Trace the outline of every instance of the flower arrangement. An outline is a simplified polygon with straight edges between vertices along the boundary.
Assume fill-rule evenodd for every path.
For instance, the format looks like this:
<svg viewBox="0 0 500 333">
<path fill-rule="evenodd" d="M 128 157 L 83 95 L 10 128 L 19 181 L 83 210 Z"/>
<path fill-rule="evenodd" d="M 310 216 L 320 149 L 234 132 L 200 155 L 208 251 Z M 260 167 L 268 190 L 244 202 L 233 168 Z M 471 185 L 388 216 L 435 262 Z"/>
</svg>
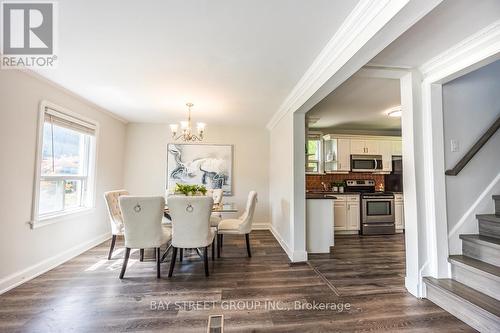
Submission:
<svg viewBox="0 0 500 333">
<path fill-rule="evenodd" d="M 181 193 L 187 196 L 202 195 L 206 195 L 207 190 L 205 186 L 204 185 L 200 185 L 192 184 L 194 185 L 188 184 L 181 184 L 177 183 L 176 185 L 175 192 L 177 193 Z"/>
</svg>

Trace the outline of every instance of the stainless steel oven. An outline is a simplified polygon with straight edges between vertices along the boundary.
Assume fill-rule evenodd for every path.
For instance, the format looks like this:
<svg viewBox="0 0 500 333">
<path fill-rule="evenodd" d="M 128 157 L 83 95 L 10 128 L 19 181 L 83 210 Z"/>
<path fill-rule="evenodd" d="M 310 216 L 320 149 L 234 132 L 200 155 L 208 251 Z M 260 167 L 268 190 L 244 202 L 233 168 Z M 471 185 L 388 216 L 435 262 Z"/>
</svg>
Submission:
<svg viewBox="0 0 500 333">
<path fill-rule="evenodd" d="M 362 234 L 395 234 L 395 211 L 394 195 L 391 193 L 366 193 L 361 196 L 362 209 L 361 207 L 362 223 Z"/>
<path fill-rule="evenodd" d="M 351 155 L 351 172 L 371 172 L 378 171 L 382 170 L 383 166 L 382 161 L 382 155 Z"/>
</svg>

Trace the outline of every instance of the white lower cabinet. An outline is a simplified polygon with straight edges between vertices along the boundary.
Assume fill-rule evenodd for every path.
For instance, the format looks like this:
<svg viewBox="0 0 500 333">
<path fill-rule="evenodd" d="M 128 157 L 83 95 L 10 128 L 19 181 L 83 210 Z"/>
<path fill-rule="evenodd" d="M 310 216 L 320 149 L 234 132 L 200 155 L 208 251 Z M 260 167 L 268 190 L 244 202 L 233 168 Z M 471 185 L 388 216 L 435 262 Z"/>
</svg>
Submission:
<svg viewBox="0 0 500 333">
<path fill-rule="evenodd" d="M 347 202 L 347 230 L 360 230 L 360 208 L 359 201 L 357 202 Z"/>
<path fill-rule="evenodd" d="M 343 201 L 335 200 L 334 205 L 334 229 L 337 230 L 347 230 L 347 206 L 345 201 Z"/>
<path fill-rule="evenodd" d="M 359 195 L 352 195 L 334 194 L 338 198 L 334 202 L 334 231 L 360 231 L 360 208 Z"/>
<path fill-rule="evenodd" d="M 395 226 L 396 230 L 403 230 L 405 226 L 404 225 L 404 206 L 403 195 L 401 194 L 395 194 Z"/>
</svg>

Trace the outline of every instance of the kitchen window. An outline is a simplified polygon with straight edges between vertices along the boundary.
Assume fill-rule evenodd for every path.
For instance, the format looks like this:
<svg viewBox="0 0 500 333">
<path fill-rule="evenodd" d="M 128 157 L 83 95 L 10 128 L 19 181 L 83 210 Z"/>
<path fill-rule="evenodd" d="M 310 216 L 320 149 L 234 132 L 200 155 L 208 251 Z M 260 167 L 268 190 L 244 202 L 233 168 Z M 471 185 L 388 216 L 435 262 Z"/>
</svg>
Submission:
<svg viewBox="0 0 500 333">
<path fill-rule="evenodd" d="M 306 172 L 311 173 L 319 173 L 321 170 L 321 135 L 309 135 L 307 142 L 307 161 Z"/>
<path fill-rule="evenodd" d="M 44 102 L 40 110 L 39 139 L 37 162 L 37 179 L 34 202 L 32 226 L 36 226 L 40 222 L 64 215 L 84 211 L 93 207 L 95 170 L 96 140 L 97 124 L 74 113 L 57 106 Z"/>
</svg>

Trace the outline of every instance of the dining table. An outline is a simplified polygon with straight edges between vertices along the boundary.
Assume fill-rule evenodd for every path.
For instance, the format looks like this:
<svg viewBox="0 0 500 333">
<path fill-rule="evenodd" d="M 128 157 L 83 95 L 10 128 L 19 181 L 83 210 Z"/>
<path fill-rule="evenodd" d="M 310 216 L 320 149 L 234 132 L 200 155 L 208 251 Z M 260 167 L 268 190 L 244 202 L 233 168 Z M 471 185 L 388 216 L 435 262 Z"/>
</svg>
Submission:
<svg viewBox="0 0 500 333">
<path fill-rule="evenodd" d="M 228 213 L 234 213 L 238 212 L 237 205 L 234 203 L 223 203 L 221 204 L 214 204 L 212 208 L 212 213 L 221 213 L 219 214 Z M 164 215 L 167 219 L 171 221 L 171 217 L 169 213 L 168 205 L 165 205 L 164 214 Z"/>
</svg>

